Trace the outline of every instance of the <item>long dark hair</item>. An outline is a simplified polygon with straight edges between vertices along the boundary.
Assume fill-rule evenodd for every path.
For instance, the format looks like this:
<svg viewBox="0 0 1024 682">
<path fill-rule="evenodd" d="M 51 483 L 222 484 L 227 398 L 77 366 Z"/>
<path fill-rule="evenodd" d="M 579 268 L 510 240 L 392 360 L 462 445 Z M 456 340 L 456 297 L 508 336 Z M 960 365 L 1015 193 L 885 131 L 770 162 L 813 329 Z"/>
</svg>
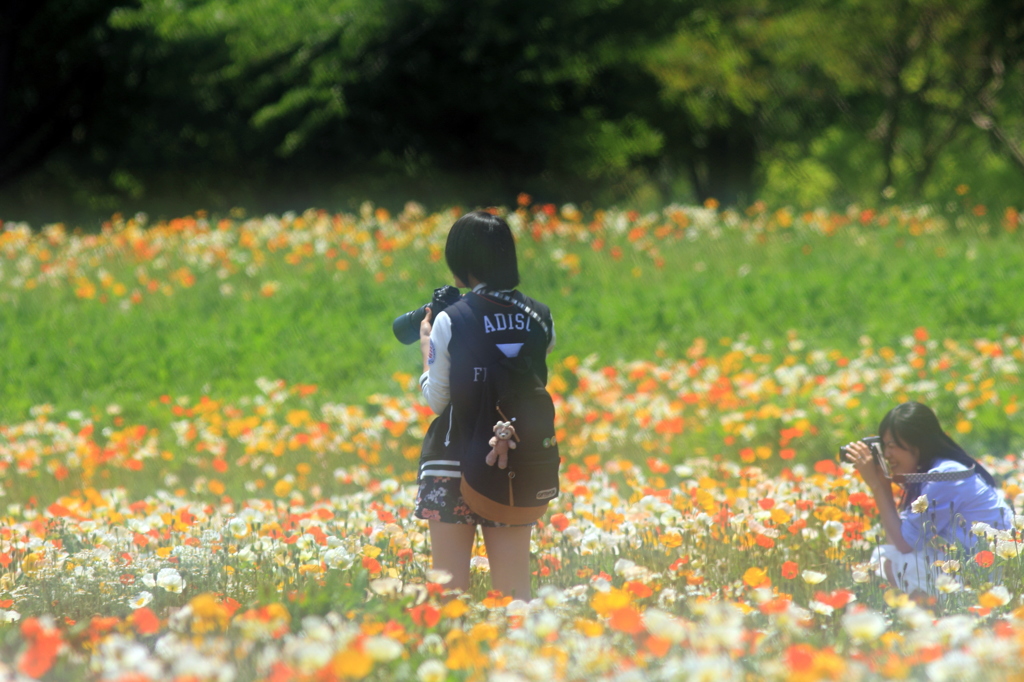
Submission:
<svg viewBox="0 0 1024 682">
<path fill-rule="evenodd" d="M 888 432 L 901 447 L 913 446 L 919 451 L 918 472 L 928 472 L 937 460 L 943 459 L 956 461 L 967 467 L 974 465 L 976 473 L 990 486 L 995 487 L 996 483 L 992 475 L 949 436 L 944 432 L 935 413 L 926 405 L 916 402 L 907 402 L 899 405 L 889 411 L 881 421 L 878 432 L 882 438 Z M 922 483 L 912 483 L 905 486 L 899 508 L 905 508 L 920 495 Z"/>
</svg>

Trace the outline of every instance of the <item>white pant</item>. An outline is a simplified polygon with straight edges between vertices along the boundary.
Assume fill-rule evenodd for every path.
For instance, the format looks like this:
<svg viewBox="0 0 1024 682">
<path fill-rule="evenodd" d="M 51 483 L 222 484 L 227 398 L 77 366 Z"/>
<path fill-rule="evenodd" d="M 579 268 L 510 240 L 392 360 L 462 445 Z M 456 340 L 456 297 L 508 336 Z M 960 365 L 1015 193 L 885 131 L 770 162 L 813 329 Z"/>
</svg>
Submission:
<svg viewBox="0 0 1024 682">
<path fill-rule="evenodd" d="M 896 587 L 909 594 L 919 591 L 935 594 L 935 581 L 941 570 L 933 564 L 941 558 L 935 550 L 924 550 L 908 553 L 902 553 L 892 544 L 875 547 L 870 560 L 876 574 L 887 581 L 892 580 L 885 570 L 887 563 L 891 565 L 892 573 L 896 580 Z"/>
</svg>

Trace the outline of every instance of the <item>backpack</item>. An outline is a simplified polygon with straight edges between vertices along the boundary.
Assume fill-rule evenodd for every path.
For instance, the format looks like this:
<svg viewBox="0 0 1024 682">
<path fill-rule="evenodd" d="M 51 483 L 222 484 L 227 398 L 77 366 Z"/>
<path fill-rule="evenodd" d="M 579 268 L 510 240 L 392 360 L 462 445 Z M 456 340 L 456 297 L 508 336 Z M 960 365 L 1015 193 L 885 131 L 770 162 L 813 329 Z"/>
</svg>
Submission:
<svg viewBox="0 0 1024 682">
<path fill-rule="evenodd" d="M 460 459 L 462 497 L 472 511 L 482 517 L 499 523 L 517 525 L 533 523 L 545 513 L 549 502 L 559 494 L 559 471 L 560 459 L 554 425 L 555 409 L 551 398 L 526 352 L 510 357 L 485 347 L 471 350 L 475 362 L 487 369 L 488 380 L 480 385 L 476 404 Z M 506 469 L 487 462 L 498 422 L 511 422 L 515 435 L 509 442 L 508 461 Z M 550 340 L 549 328 L 537 313 L 515 299 L 487 291 L 487 296 L 494 296 L 518 307 L 536 320 Z M 448 310 L 449 314 L 471 323 L 475 311 L 471 305 Z"/>
</svg>

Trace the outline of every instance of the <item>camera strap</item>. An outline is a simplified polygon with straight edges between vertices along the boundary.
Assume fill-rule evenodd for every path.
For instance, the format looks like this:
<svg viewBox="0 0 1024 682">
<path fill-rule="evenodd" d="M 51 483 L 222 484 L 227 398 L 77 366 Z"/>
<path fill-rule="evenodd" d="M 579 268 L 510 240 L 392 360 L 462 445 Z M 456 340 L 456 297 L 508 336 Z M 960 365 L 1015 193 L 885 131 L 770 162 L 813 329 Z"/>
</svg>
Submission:
<svg viewBox="0 0 1024 682">
<path fill-rule="evenodd" d="M 898 482 L 913 483 L 920 483 L 942 481 L 953 481 L 966 479 L 975 474 L 975 465 L 973 464 L 968 469 L 957 471 L 943 472 L 914 473 L 901 475 Z"/>
<path fill-rule="evenodd" d="M 476 295 L 491 297 L 513 305 L 517 307 L 529 315 L 533 320 L 537 322 L 546 335 L 547 344 L 550 344 L 552 336 L 549 325 L 544 321 L 539 313 L 526 304 L 511 297 L 503 292 L 485 289 L 481 289 Z"/>
</svg>

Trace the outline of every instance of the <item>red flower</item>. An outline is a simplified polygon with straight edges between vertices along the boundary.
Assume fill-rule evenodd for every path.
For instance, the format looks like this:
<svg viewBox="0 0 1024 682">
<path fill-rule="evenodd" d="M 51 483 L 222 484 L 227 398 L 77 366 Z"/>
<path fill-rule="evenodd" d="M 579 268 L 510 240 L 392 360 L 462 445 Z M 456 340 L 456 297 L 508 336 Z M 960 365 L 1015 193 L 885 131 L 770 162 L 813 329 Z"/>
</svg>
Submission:
<svg viewBox="0 0 1024 682">
<path fill-rule="evenodd" d="M 792 561 L 785 561 L 781 567 L 781 573 L 783 578 L 790 580 L 796 578 L 799 572 L 799 567 L 797 563 Z"/>
<path fill-rule="evenodd" d="M 156 616 L 154 612 L 147 607 L 141 607 L 134 612 L 129 618 L 130 621 L 134 626 L 137 632 L 142 635 L 148 635 L 157 633 L 160 629 L 160 619 Z"/>
<path fill-rule="evenodd" d="M 974 561 L 980 566 L 986 568 L 992 566 L 994 559 L 994 555 L 991 551 L 983 550 L 977 553 L 974 557 Z"/>
<path fill-rule="evenodd" d="M 641 582 L 635 581 L 630 581 L 623 586 L 630 592 L 638 598 L 645 598 L 653 595 L 653 590 L 647 585 Z"/>
<path fill-rule="evenodd" d="M 550 523 L 557 531 L 562 532 L 570 525 L 569 519 L 562 513 L 554 514 L 550 519 Z"/>
<path fill-rule="evenodd" d="M 52 667 L 63 644 L 60 631 L 54 628 L 45 627 L 35 618 L 28 618 L 21 627 L 23 636 L 29 641 L 29 646 L 20 659 L 18 667 L 23 674 L 33 678 L 39 678 L 46 674 Z"/>
<path fill-rule="evenodd" d="M 414 623 L 420 626 L 424 626 L 430 628 L 434 627 L 439 622 L 441 611 L 437 608 L 428 604 L 422 604 L 411 608 L 408 611 Z"/>
</svg>

